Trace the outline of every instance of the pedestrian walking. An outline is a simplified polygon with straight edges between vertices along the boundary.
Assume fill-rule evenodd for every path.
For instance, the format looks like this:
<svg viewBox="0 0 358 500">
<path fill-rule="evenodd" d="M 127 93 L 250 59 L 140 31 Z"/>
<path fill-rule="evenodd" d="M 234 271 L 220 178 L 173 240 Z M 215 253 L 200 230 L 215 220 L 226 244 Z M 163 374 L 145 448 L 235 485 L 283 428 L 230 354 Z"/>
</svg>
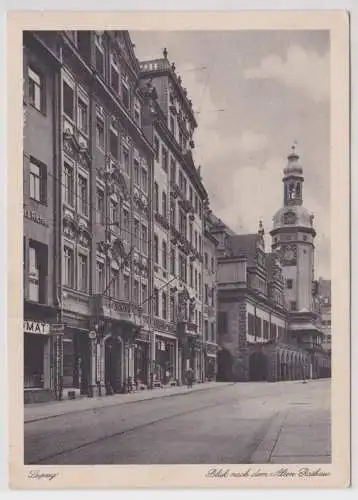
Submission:
<svg viewBox="0 0 358 500">
<path fill-rule="evenodd" d="M 186 374 L 187 386 L 188 389 L 192 388 L 193 382 L 193 373 L 191 368 L 189 368 Z"/>
</svg>

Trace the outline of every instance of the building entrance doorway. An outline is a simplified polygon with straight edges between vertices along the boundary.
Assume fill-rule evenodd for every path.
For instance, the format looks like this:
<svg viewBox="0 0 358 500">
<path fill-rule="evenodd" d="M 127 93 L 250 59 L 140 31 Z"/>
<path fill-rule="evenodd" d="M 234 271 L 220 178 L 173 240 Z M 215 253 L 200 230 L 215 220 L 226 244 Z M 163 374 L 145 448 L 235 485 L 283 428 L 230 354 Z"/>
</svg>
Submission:
<svg viewBox="0 0 358 500">
<path fill-rule="evenodd" d="M 110 394 L 122 392 L 122 387 L 123 383 L 122 378 L 122 346 L 121 342 L 119 338 L 110 336 L 105 342 L 105 382 L 107 394 Z"/>
</svg>

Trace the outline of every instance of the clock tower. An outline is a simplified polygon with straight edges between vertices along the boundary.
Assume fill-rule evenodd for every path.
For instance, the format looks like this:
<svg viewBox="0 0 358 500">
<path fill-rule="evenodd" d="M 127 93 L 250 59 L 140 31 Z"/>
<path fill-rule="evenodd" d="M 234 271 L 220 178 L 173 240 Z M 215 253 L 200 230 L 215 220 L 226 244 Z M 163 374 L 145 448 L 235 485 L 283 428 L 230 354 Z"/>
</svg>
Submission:
<svg viewBox="0 0 358 500">
<path fill-rule="evenodd" d="M 303 185 L 304 181 L 303 172 L 295 146 L 292 146 L 286 167 L 283 172 L 283 206 L 276 213 L 273 218 L 273 227 L 270 233 L 272 240 L 272 251 L 278 255 L 282 265 L 285 284 L 284 293 L 285 303 L 288 313 L 288 338 L 303 347 L 315 352 L 317 347 L 321 344 L 322 332 L 316 327 L 317 317 L 314 294 L 314 241 L 316 234 L 313 224 L 313 217 L 303 205 Z M 312 363 L 312 376 L 315 376 L 315 362 L 313 358 Z"/>
</svg>

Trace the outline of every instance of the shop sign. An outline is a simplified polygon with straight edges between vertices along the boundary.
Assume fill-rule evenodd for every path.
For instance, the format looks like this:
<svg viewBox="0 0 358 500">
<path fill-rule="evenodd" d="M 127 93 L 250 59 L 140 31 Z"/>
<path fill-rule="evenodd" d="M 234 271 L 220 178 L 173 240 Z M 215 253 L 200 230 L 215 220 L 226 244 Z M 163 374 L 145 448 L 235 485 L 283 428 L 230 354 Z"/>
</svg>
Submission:
<svg viewBox="0 0 358 500">
<path fill-rule="evenodd" d="M 43 335 L 48 335 L 50 332 L 50 325 L 46 323 L 31 321 L 29 321 L 25 320 L 23 326 L 24 332 L 27 333 L 31 333 Z"/>
<path fill-rule="evenodd" d="M 25 218 L 43 226 L 48 227 L 48 222 L 39 214 L 33 210 L 30 209 L 25 206 L 24 209 L 24 216 Z"/>
</svg>

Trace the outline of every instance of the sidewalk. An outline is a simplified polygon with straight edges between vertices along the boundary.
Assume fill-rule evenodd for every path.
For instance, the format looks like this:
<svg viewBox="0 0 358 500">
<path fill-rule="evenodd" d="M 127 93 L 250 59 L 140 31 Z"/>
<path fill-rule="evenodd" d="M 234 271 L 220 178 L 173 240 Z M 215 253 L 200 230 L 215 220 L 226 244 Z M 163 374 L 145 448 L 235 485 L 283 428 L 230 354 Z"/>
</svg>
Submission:
<svg viewBox="0 0 358 500">
<path fill-rule="evenodd" d="M 98 408 L 109 407 L 124 404 L 128 404 L 142 401 L 182 395 L 194 392 L 213 389 L 233 384 L 230 382 L 208 382 L 201 384 L 195 384 L 190 390 L 186 386 L 159 388 L 139 391 L 127 394 L 116 394 L 109 396 L 95 397 L 93 398 L 83 397 L 73 400 L 53 401 L 45 403 L 28 404 L 24 406 L 24 422 L 29 423 L 71 413 L 81 412 L 88 410 L 94 410 Z"/>
<path fill-rule="evenodd" d="M 265 437 L 251 458 L 251 463 L 294 464 L 318 464 L 331 463 L 331 426 L 330 403 L 330 392 L 328 391 L 313 400 L 309 396 L 298 401 L 292 401 L 286 411 L 279 413 L 273 421 Z"/>
</svg>

